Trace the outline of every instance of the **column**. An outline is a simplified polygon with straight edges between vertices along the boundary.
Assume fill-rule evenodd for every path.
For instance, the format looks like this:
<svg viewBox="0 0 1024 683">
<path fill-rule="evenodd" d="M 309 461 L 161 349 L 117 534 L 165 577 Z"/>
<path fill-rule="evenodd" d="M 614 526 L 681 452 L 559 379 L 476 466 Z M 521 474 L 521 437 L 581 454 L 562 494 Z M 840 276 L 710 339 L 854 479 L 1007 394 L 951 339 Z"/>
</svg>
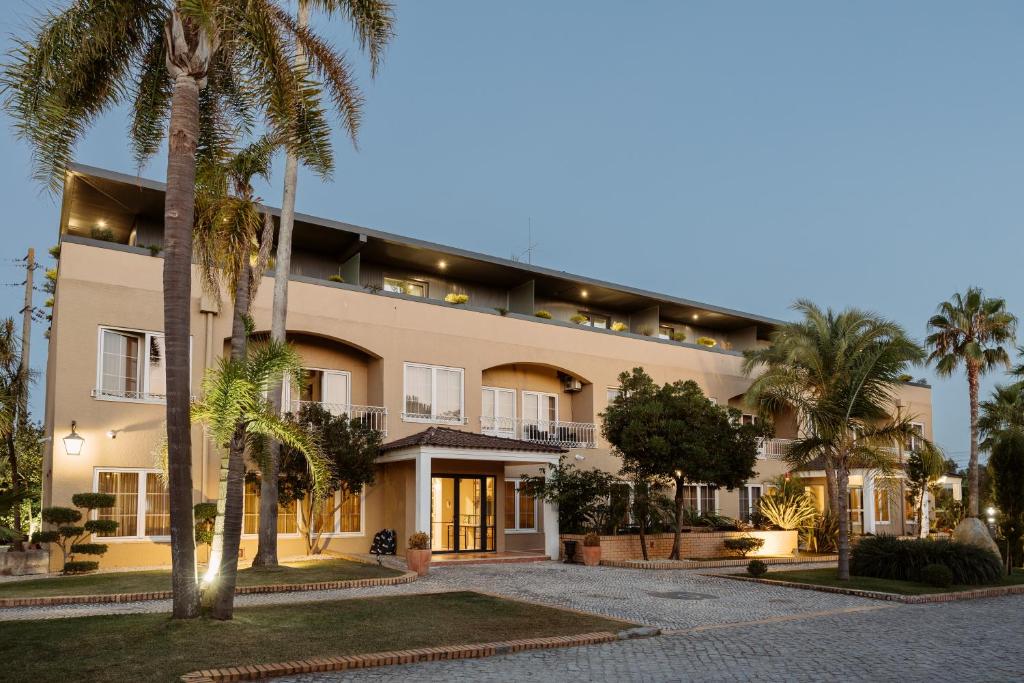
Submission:
<svg viewBox="0 0 1024 683">
<path fill-rule="evenodd" d="M 545 553 L 553 560 L 558 560 L 559 556 L 559 528 L 558 509 L 556 504 L 548 502 L 545 500 L 543 504 L 543 522 L 545 541 Z M 550 479 L 552 466 L 549 464 L 545 469 L 545 477 Z"/>
<path fill-rule="evenodd" d="M 430 516 L 431 494 L 431 456 L 427 453 L 419 452 L 416 457 L 415 464 L 415 484 L 414 519 L 415 527 L 411 533 L 422 531 L 431 534 Z"/>
<path fill-rule="evenodd" d="M 927 538 L 929 534 L 930 524 L 930 495 L 926 490 L 922 497 L 922 502 L 921 527 L 918 531 L 921 538 Z"/>
<path fill-rule="evenodd" d="M 864 533 L 875 534 L 875 507 L 874 484 L 874 473 L 871 471 L 865 471 L 863 478 L 863 487 L 862 492 L 863 504 L 863 529 Z"/>
</svg>

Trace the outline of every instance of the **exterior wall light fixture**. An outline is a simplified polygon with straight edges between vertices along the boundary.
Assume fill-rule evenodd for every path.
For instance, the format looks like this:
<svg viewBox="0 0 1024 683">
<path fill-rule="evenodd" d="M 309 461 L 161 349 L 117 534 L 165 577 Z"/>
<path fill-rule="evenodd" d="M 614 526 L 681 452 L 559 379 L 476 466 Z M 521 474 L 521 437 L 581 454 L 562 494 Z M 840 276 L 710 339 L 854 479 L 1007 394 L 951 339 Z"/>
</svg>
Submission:
<svg viewBox="0 0 1024 683">
<path fill-rule="evenodd" d="M 66 454 L 70 456 L 77 456 L 81 454 L 85 440 L 82 436 L 77 433 L 77 425 L 76 421 L 72 421 L 71 426 L 71 433 L 62 438 Z"/>
</svg>

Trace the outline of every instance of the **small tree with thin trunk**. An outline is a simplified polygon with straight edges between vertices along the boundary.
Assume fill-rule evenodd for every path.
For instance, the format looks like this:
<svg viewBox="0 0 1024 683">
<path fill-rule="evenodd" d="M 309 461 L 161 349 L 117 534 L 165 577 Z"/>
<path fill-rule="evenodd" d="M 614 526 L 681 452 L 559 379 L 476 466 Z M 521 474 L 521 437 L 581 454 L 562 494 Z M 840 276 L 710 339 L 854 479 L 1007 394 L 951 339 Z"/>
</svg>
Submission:
<svg viewBox="0 0 1024 683">
<path fill-rule="evenodd" d="M 603 434 L 623 461 L 623 472 L 671 482 L 675 485 L 674 508 L 674 541 L 670 559 L 680 559 L 682 519 L 687 485 L 700 484 L 731 489 L 738 487 L 753 476 L 761 427 L 739 424 L 739 412 L 718 407 L 707 398 L 694 381 L 679 381 L 658 387 L 641 367 L 619 375 L 619 393 L 603 414 Z"/>
<path fill-rule="evenodd" d="M 373 483 L 382 441 L 381 433 L 362 420 L 344 415 L 334 415 L 319 404 L 305 404 L 297 415 L 291 416 L 301 428 L 317 438 L 325 467 L 322 486 L 317 490 L 313 488 L 309 467 L 303 454 L 293 447 L 285 446 L 281 449 L 278 502 L 285 504 L 296 503 L 300 510 L 300 531 L 305 539 L 309 555 L 322 552 L 321 540 L 323 533 L 331 533 L 330 523 L 323 520 L 332 520 L 342 504 L 340 497 L 335 502 L 335 494 L 340 491 L 353 494 L 361 494 L 365 487 Z"/>
<path fill-rule="evenodd" d="M 934 483 L 945 473 L 947 464 L 940 450 L 931 443 L 923 443 L 912 451 L 906 460 L 905 471 L 907 483 L 907 493 L 911 506 L 914 511 L 918 534 L 922 536 L 927 535 L 928 530 L 925 525 L 930 526 L 929 520 L 925 519 L 923 514 L 925 497 Z"/>
<path fill-rule="evenodd" d="M 1010 367 L 1010 359 L 1004 344 L 1013 343 L 1017 318 L 1007 311 L 1004 299 L 986 297 L 980 288 L 971 287 L 962 295 L 958 293 L 939 305 L 937 314 L 929 318 L 926 345 L 930 350 L 929 361 L 934 362 L 939 376 L 949 376 L 962 366 L 966 371 L 969 393 L 970 436 L 970 457 L 968 466 L 969 516 L 979 517 L 978 453 L 979 447 L 979 392 L 981 375 L 1001 366 Z"/>
<path fill-rule="evenodd" d="M 52 543 L 58 546 L 62 553 L 62 573 L 69 574 L 93 571 L 98 568 L 100 562 L 91 560 L 76 560 L 74 556 L 79 554 L 97 556 L 105 554 L 108 548 L 107 544 L 88 542 L 91 535 L 99 533 L 111 534 L 117 529 L 118 523 L 114 520 L 104 519 L 88 520 L 79 526 L 84 514 L 78 507 L 89 512 L 96 509 L 114 507 L 115 495 L 102 493 L 79 493 L 72 496 L 74 508 L 64 507 L 51 507 L 42 509 L 42 517 L 44 522 L 57 528 L 51 530 L 36 532 L 31 540 L 36 543 Z"/>
</svg>

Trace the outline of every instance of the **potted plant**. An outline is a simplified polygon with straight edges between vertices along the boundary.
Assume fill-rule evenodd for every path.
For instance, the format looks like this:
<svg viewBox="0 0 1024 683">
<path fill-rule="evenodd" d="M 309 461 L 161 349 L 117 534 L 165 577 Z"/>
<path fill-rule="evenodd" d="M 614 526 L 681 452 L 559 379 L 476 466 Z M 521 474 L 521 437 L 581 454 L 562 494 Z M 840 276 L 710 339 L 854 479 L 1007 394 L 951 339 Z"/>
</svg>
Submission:
<svg viewBox="0 0 1024 683">
<path fill-rule="evenodd" d="M 406 562 L 409 569 L 416 572 L 420 576 L 425 576 L 428 574 L 431 558 L 430 538 L 428 534 L 424 532 L 416 532 L 409 537 L 406 555 Z"/>
<path fill-rule="evenodd" d="M 705 347 L 712 348 L 717 345 L 717 341 L 712 338 L 703 336 L 696 339 L 696 343 Z"/>
<path fill-rule="evenodd" d="M 552 319 L 552 314 L 546 310 L 541 309 L 535 312 L 535 317 L 543 319 Z"/>
<path fill-rule="evenodd" d="M 627 326 L 625 323 L 617 321 L 618 322 L 613 322 L 610 328 L 612 331 L 619 332 L 624 332 L 627 330 Z"/>
<path fill-rule="evenodd" d="M 466 294 L 450 293 L 445 296 L 445 301 L 450 304 L 457 305 L 463 305 L 469 302 L 469 296 Z"/>
<path fill-rule="evenodd" d="M 685 333 L 681 332 L 673 332 L 670 336 L 671 340 L 675 342 L 685 342 L 686 338 Z"/>
<path fill-rule="evenodd" d="M 601 557 L 601 540 L 599 535 L 595 532 L 591 532 L 585 535 L 582 549 L 584 564 L 587 566 L 599 566 Z"/>
<path fill-rule="evenodd" d="M 582 314 L 576 314 L 570 317 L 570 321 L 578 325 L 581 325 L 589 321 L 588 317 Z"/>
</svg>

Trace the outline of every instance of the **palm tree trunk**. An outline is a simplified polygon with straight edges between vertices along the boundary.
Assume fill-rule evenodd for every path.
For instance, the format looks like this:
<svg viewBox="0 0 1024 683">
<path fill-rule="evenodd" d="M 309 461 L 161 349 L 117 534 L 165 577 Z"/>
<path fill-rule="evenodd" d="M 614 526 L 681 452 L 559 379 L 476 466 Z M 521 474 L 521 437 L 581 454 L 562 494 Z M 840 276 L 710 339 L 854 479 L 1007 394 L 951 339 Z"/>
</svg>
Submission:
<svg viewBox="0 0 1024 683">
<path fill-rule="evenodd" d="M 673 545 L 670 554 L 669 559 L 680 560 L 681 544 L 681 527 L 684 498 L 683 479 L 679 478 L 675 480 L 674 513 L 675 524 L 674 525 L 674 536 Z"/>
<path fill-rule="evenodd" d="M 218 578 L 214 586 L 214 595 L 211 601 L 211 616 L 217 619 L 231 619 L 233 615 L 233 601 L 237 578 L 238 556 L 243 522 L 246 430 L 245 424 L 239 421 L 229 445 L 226 461 L 222 459 L 220 492 L 222 496 L 218 501 L 218 519 L 223 519 L 219 538 L 215 529 L 214 546 L 220 545 Z M 232 360 L 239 361 L 245 358 L 247 343 L 246 317 L 249 311 L 249 289 L 250 269 L 247 263 L 240 268 L 236 285 L 232 329 L 231 354 Z"/>
<path fill-rule="evenodd" d="M 286 154 L 284 190 L 279 225 L 275 267 L 274 291 L 272 311 L 271 339 L 282 342 L 286 341 L 286 326 L 288 291 L 297 182 L 298 158 L 290 149 Z M 261 479 L 258 550 L 253 560 L 253 566 L 278 566 L 277 528 L 278 512 L 277 508 L 280 459 L 280 444 L 272 440 L 269 444 Z M 276 411 L 281 412 L 283 402 L 282 387 L 279 383 L 269 391 L 269 397 Z M 303 27 L 308 23 L 309 9 L 306 0 L 299 0 L 298 25 Z M 302 46 L 297 46 L 295 61 L 297 67 L 302 68 L 306 62 Z"/>
<path fill-rule="evenodd" d="M 165 227 L 163 283 L 164 295 L 164 329 L 166 349 L 166 410 L 173 600 L 173 618 L 193 618 L 199 615 L 199 592 L 196 579 L 196 559 L 194 534 L 190 407 L 191 380 L 190 373 L 190 327 L 192 232 L 194 215 L 195 161 L 199 115 L 199 85 L 194 77 L 180 74 L 175 80 L 170 115 L 164 222 Z"/>
<path fill-rule="evenodd" d="M 979 493 L 978 448 L 979 379 L 979 368 L 970 362 L 967 366 L 967 372 L 969 388 L 970 418 L 970 453 L 968 469 L 968 490 L 969 500 L 968 517 L 979 517 L 980 504 Z"/>
<path fill-rule="evenodd" d="M 6 436 L 6 443 L 13 492 L 18 492 L 21 488 L 21 483 L 15 438 L 14 425 Z M 20 552 L 24 550 L 24 546 L 22 534 L 22 503 L 19 499 L 12 508 L 12 526 L 17 535 L 12 543 L 12 550 Z"/>
<path fill-rule="evenodd" d="M 850 579 L 850 528 L 848 492 L 849 474 L 844 466 L 836 469 L 838 508 L 838 541 L 837 545 L 838 555 L 838 566 L 837 579 L 845 581 Z"/>
<path fill-rule="evenodd" d="M 828 509 L 834 516 L 838 516 L 839 512 L 839 505 L 838 503 L 839 495 L 837 483 L 837 476 L 835 468 L 826 466 L 825 471 L 827 491 Z"/>
</svg>

